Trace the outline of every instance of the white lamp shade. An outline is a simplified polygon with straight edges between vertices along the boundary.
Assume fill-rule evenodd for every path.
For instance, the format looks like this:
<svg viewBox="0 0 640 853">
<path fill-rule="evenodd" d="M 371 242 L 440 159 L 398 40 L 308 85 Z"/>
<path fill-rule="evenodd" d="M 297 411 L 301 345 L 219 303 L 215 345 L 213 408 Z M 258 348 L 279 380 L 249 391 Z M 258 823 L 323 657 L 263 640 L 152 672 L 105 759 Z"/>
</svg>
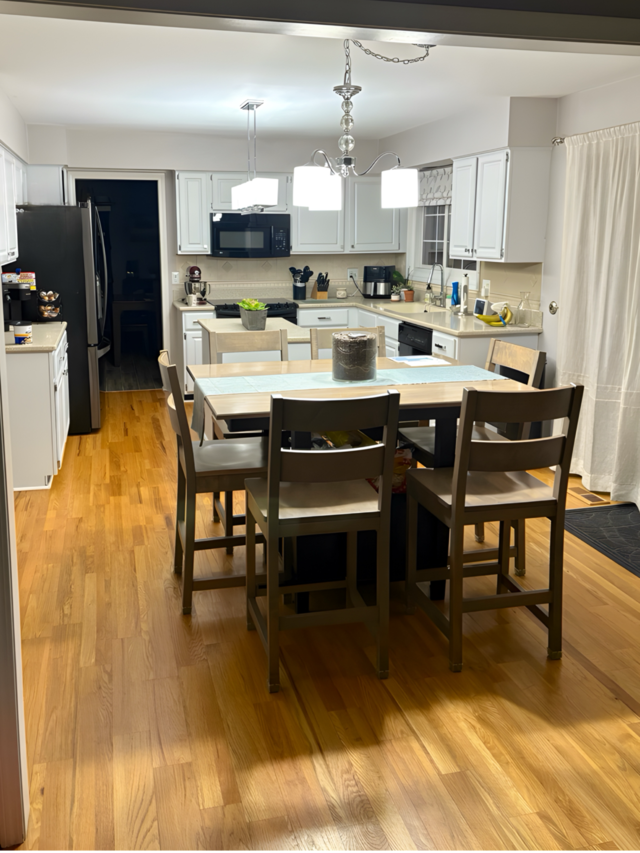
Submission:
<svg viewBox="0 0 640 853">
<path fill-rule="evenodd" d="M 326 173 L 316 188 L 313 201 L 308 204 L 309 210 L 318 211 L 338 211 L 342 210 L 343 200 L 343 178 L 339 175 L 333 175 L 328 168 L 322 171 Z"/>
<path fill-rule="evenodd" d="M 417 169 L 403 169 L 397 168 L 381 172 L 381 208 L 400 208 L 417 207 L 419 199 L 419 181 Z"/>
<path fill-rule="evenodd" d="M 255 178 L 231 188 L 232 199 L 232 209 L 239 210 L 255 206 L 266 207 L 277 205 L 278 201 L 278 193 L 279 181 L 275 178 Z"/>
<path fill-rule="evenodd" d="M 294 168 L 293 187 L 293 202 L 294 206 L 308 207 L 315 210 L 340 210 L 342 206 L 342 179 L 338 176 L 333 175 L 329 167 L 315 166 L 301 166 Z"/>
</svg>

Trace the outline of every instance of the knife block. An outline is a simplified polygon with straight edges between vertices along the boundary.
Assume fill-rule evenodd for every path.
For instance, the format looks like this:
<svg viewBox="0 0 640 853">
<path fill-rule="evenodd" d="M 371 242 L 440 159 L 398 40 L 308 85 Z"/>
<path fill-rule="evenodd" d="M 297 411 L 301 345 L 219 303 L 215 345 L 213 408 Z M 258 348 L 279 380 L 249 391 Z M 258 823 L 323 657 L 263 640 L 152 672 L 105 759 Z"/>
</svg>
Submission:
<svg viewBox="0 0 640 853">
<path fill-rule="evenodd" d="M 313 286 L 312 291 L 309 298 L 316 299 L 328 299 L 328 290 L 320 291 L 316 282 Z"/>
</svg>

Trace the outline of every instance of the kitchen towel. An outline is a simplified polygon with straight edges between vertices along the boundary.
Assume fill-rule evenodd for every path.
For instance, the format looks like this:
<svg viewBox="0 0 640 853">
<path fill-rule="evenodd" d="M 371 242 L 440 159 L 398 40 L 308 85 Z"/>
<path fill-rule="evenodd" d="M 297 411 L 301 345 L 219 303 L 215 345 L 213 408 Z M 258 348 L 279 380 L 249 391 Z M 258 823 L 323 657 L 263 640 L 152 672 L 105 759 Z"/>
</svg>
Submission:
<svg viewBox="0 0 640 853">
<path fill-rule="evenodd" d="M 204 397 L 212 395 L 254 393 L 290 393 L 302 390 L 369 386 L 373 389 L 378 386 L 456 382 L 471 382 L 506 379 L 504 377 L 473 365 L 448 365 L 443 366 L 404 368 L 388 370 L 379 370 L 375 379 L 365 381 L 343 382 L 334 380 L 331 372 L 323 372 L 245 376 L 199 379 L 195 381 L 192 427 L 202 439 L 204 425 Z"/>
</svg>

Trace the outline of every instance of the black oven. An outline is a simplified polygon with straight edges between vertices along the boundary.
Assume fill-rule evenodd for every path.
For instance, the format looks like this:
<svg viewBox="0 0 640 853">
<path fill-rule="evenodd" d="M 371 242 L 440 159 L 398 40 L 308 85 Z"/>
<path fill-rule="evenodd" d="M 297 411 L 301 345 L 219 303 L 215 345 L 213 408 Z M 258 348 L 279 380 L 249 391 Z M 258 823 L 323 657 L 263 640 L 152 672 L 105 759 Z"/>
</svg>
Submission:
<svg viewBox="0 0 640 853">
<path fill-rule="evenodd" d="M 211 230 L 211 256 L 216 257 L 236 258 L 289 257 L 291 248 L 290 235 L 290 214 L 269 214 L 213 213 L 212 217 Z"/>
</svg>

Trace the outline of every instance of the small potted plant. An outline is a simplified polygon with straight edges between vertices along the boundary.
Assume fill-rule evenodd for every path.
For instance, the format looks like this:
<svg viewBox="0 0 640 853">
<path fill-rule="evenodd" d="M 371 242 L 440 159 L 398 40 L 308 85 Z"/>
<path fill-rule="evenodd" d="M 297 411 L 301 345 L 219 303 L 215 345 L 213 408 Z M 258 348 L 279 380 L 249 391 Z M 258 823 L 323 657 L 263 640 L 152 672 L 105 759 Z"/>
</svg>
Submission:
<svg viewBox="0 0 640 853">
<path fill-rule="evenodd" d="M 400 301 L 402 291 L 403 287 L 401 284 L 393 284 L 391 290 L 391 301 Z"/>
<path fill-rule="evenodd" d="M 406 302 L 414 302 L 414 289 L 412 284 L 407 281 L 403 286 L 404 300 Z"/>
<path fill-rule="evenodd" d="M 401 293 L 404 293 L 404 300 L 408 302 L 413 301 L 414 297 L 413 287 L 403 275 L 396 269 L 392 274 L 392 280 L 395 286 L 399 287 Z"/>
<path fill-rule="evenodd" d="M 265 330 L 266 324 L 268 309 L 266 304 L 255 299 L 244 299 L 238 303 L 243 326 L 248 330 Z"/>
</svg>

